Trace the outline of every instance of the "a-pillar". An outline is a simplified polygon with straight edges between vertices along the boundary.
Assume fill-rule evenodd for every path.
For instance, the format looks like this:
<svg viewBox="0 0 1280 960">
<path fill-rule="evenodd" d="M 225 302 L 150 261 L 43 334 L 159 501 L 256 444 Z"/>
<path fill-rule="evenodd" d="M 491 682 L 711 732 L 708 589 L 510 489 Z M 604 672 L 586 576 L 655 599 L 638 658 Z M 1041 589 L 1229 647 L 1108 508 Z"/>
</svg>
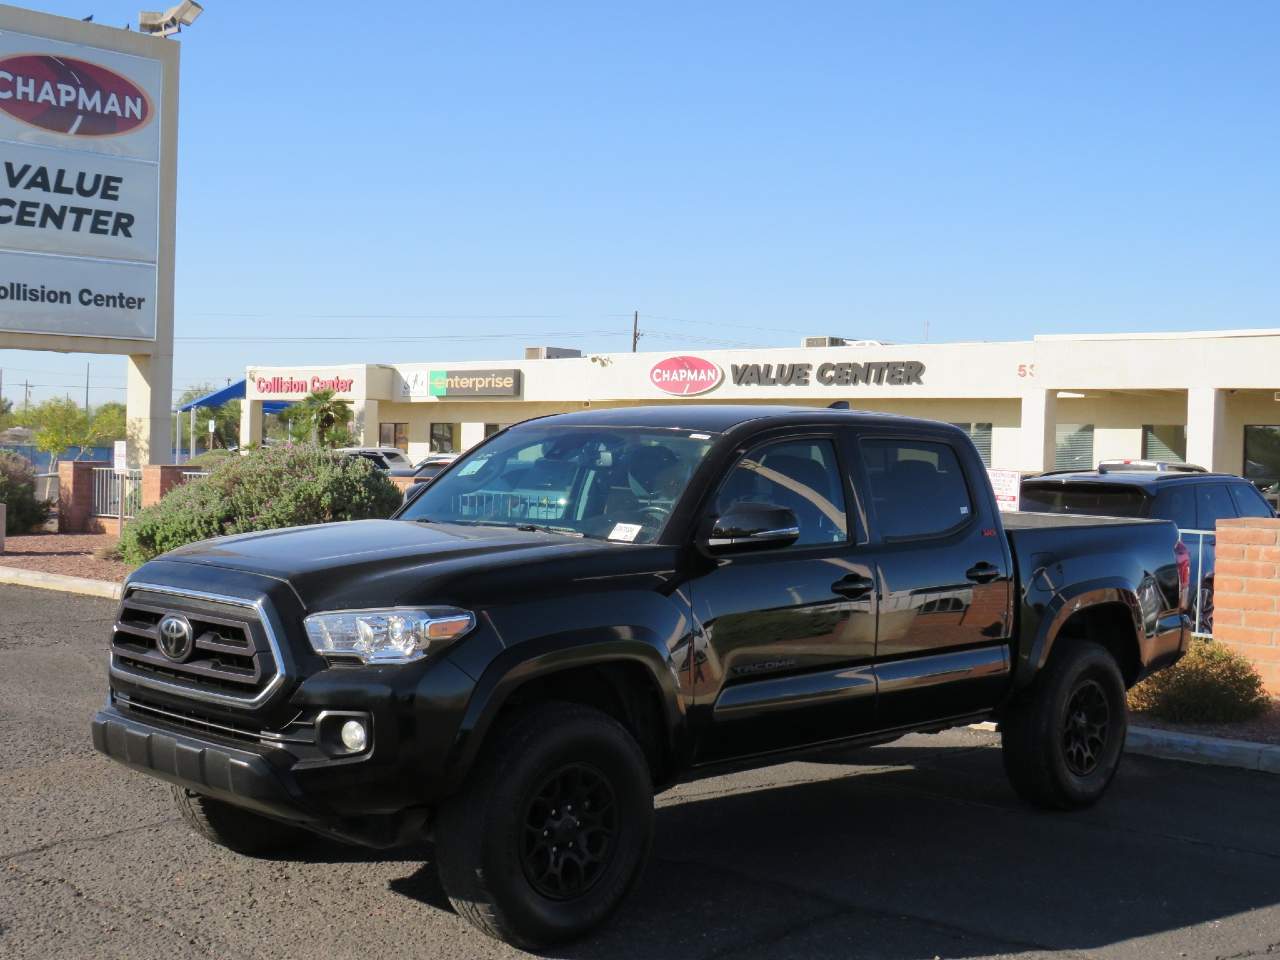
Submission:
<svg viewBox="0 0 1280 960">
<path fill-rule="evenodd" d="M 242 450 L 252 447 L 260 446 L 263 440 L 264 426 L 263 401 L 259 399 L 247 399 L 241 400 L 240 446 Z"/>
<path fill-rule="evenodd" d="M 376 447 L 380 445 L 379 420 L 379 401 L 371 399 L 365 399 L 354 404 L 355 412 L 353 431 L 357 443 L 362 446 L 371 447 Z"/>
<path fill-rule="evenodd" d="M 132 355 L 128 357 L 126 408 L 129 458 L 129 466 L 134 467 L 152 463 L 165 464 L 172 462 L 172 358 L 170 344 L 168 351 L 151 355 Z M 157 339 L 157 350 L 162 347 Z"/>
<path fill-rule="evenodd" d="M 1021 421 L 1019 435 L 1019 462 L 1015 468 L 1028 472 L 1041 472 L 1053 469 L 1055 461 L 1057 413 L 1057 392 L 1053 390 L 1034 390 L 1021 397 Z"/>
<path fill-rule="evenodd" d="M 1225 391 L 1211 387 L 1190 387 L 1187 394 L 1186 462 L 1200 465 L 1211 471 L 1226 470 L 1222 449 L 1224 438 Z"/>
</svg>

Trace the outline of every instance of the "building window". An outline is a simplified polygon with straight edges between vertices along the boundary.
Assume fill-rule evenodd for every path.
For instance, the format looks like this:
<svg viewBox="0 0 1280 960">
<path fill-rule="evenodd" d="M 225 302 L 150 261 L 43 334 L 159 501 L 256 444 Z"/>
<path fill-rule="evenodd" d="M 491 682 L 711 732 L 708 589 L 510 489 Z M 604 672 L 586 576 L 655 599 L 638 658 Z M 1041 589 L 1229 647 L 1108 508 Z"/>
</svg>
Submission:
<svg viewBox="0 0 1280 960">
<path fill-rule="evenodd" d="M 408 423 L 393 422 L 395 423 L 380 423 L 379 428 L 379 445 L 385 447 L 395 447 L 406 453 L 408 449 Z"/>
<path fill-rule="evenodd" d="M 966 432 L 973 442 L 979 454 L 983 464 L 989 468 L 992 464 L 991 452 L 992 438 L 992 424 L 979 422 L 969 423 L 962 422 L 953 424 Z"/>
<path fill-rule="evenodd" d="M 1260 486 L 1266 487 L 1280 482 L 1280 425 L 1245 425 L 1244 430 L 1244 451 L 1243 476 Z"/>
<path fill-rule="evenodd" d="M 1185 462 L 1186 450 L 1186 428 L 1182 425 L 1143 425 L 1142 459 L 1172 462 Z"/>
<path fill-rule="evenodd" d="M 434 453 L 450 453 L 457 452 L 459 425 L 455 423 L 430 423 L 430 451 Z"/>
<path fill-rule="evenodd" d="M 1057 424 L 1054 470 L 1094 470 L 1094 424 Z"/>
<path fill-rule="evenodd" d="M 502 425 L 495 423 L 484 423 L 484 438 L 487 439 L 500 431 Z"/>
</svg>

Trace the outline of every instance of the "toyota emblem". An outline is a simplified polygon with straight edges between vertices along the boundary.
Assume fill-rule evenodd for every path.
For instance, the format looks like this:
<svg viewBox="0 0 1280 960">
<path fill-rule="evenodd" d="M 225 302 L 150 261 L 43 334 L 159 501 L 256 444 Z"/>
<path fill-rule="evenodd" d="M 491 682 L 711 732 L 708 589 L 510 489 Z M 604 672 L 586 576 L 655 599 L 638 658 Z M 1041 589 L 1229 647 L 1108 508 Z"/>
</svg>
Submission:
<svg viewBox="0 0 1280 960">
<path fill-rule="evenodd" d="M 158 645 L 161 653 L 168 659 L 175 662 L 184 662 L 191 654 L 194 647 L 194 638 L 192 628 L 188 620 L 180 615 L 168 614 L 161 619 L 158 626 L 159 638 Z"/>
</svg>

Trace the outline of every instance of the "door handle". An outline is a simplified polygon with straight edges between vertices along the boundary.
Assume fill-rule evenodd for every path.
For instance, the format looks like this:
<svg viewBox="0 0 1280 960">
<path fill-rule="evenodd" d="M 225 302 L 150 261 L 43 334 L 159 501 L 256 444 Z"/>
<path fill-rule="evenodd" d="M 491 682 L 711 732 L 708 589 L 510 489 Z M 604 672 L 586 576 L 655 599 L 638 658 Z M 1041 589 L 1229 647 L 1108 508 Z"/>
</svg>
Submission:
<svg viewBox="0 0 1280 960">
<path fill-rule="evenodd" d="M 875 581 L 868 577 L 856 574 L 851 574 L 832 584 L 831 588 L 833 592 L 849 599 L 863 599 L 875 589 Z"/>
<path fill-rule="evenodd" d="M 990 563 L 984 561 L 977 564 L 970 568 L 966 572 L 966 578 L 971 581 L 982 584 L 987 583 L 998 578 L 1001 574 L 1000 568 Z"/>
</svg>

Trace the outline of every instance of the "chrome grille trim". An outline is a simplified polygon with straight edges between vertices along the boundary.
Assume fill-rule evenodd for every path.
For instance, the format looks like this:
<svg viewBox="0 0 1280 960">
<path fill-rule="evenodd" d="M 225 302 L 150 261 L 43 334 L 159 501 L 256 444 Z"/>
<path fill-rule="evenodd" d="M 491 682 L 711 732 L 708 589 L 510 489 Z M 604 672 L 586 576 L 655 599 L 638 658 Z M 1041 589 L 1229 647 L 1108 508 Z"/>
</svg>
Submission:
<svg viewBox="0 0 1280 960">
<path fill-rule="evenodd" d="M 215 602 L 253 610 L 262 628 L 275 665 L 275 675 L 260 691 L 249 697 L 196 688 L 163 680 L 133 671 L 118 663 L 114 651 L 109 656 L 109 673 L 113 677 L 183 698 L 245 709 L 254 709 L 264 702 L 285 682 L 284 663 L 280 645 L 268 616 L 263 599 L 251 600 L 244 598 L 131 580 L 122 599 L 122 605 L 136 590 L 176 597 Z"/>
</svg>

